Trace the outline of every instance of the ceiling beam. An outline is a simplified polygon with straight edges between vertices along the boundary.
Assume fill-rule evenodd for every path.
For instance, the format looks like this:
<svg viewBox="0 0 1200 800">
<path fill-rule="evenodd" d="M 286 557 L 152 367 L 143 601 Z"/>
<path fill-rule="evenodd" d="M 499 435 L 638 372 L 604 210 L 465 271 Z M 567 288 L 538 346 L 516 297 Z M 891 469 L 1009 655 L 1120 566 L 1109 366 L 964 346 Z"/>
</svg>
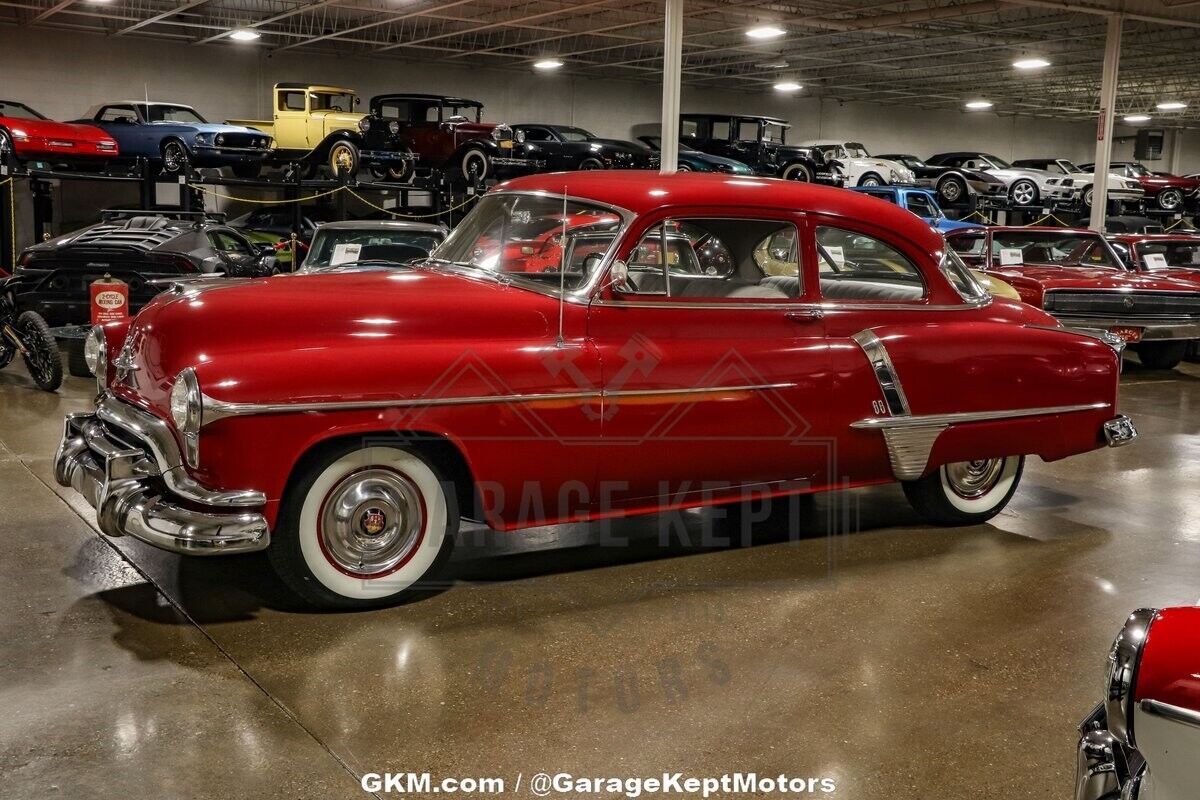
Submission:
<svg viewBox="0 0 1200 800">
<path fill-rule="evenodd" d="M 178 14 L 209 2 L 209 0 L 189 0 L 189 2 L 184 3 L 170 10 L 158 13 L 131 25 L 116 31 L 116 35 L 123 35 L 167 19 Z"/>
<path fill-rule="evenodd" d="M 56 14 L 71 5 L 76 0 L 61 0 L 50 7 L 42 11 L 29 22 L 30 25 L 36 24 Z"/>
</svg>

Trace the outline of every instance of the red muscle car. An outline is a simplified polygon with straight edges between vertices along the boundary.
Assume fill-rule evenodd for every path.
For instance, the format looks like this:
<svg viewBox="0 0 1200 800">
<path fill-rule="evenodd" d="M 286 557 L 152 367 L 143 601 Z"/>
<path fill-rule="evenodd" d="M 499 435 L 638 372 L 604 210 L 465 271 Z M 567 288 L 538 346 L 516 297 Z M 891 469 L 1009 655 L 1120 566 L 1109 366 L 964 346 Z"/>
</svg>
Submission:
<svg viewBox="0 0 1200 800">
<path fill-rule="evenodd" d="M 1169 234 L 1116 234 L 1108 237 L 1110 243 L 1127 268 L 1141 272 L 1200 281 L 1200 235 L 1183 233 Z"/>
<path fill-rule="evenodd" d="M 1138 181 L 1145 194 L 1146 203 L 1157 207 L 1165 211 L 1182 211 L 1188 206 L 1194 205 L 1200 197 L 1200 177 L 1194 176 L 1185 177 L 1152 171 L 1139 162 L 1111 162 L 1110 172 Z M 1090 172 L 1094 165 L 1088 164 L 1081 167 Z"/>
<path fill-rule="evenodd" d="M 1189 340 L 1200 338 L 1200 283 L 1191 278 L 1129 271 L 1105 237 L 1093 231 L 1081 229 L 1000 226 L 972 231 L 950 232 L 946 241 L 970 265 L 997 276 L 1013 286 L 1025 302 L 1045 310 L 1069 328 L 1086 331 L 1103 331 L 1120 337 L 1136 351 L 1143 364 L 1153 369 L 1172 369 L 1184 358 Z"/>
<path fill-rule="evenodd" d="M 1119 352 L 1110 342 L 1065 330 L 1038 308 L 990 297 L 939 235 L 914 215 L 871 197 L 793 181 L 695 174 L 606 171 L 531 176 L 502 184 L 486 194 L 429 259 L 396 269 L 353 268 L 240 282 L 185 283 L 165 292 L 132 320 L 93 329 L 86 350 L 100 385 L 96 410 L 67 417 L 55 475 L 97 507 L 99 529 L 186 554 L 265 551 L 281 578 L 306 601 L 330 608 L 388 603 L 430 581 L 449 551 L 461 516 L 504 530 L 704 506 L 735 505 L 780 496 L 900 481 L 914 507 L 936 524 L 975 524 L 996 515 L 1016 490 L 1026 455 L 1057 459 L 1134 439 L 1133 424 L 1117 411 Z M 584 257 L 566 240 L 565 269 L 528 271 L 528 255 L 508 243 L 517 235 L 584 217 Z"/>
<path fill-rule="evenodd" d="M 12 156 L 21 161 L 44 161 L 55 165 L 78 166 L 98 166 L 119 156 L 117 141 L 95 126 L 51 121 L 23 103 L 0 99 L 0 164 L 7 163 Z"/>
<path fill-rule="evenodd" d="M 1132 614 L 1115 640 L 1108 657 L 1103 690 L 1103 700 L 1080 725 L 1075 800 L 1190 800 L 1196 796 L 1200 778 L 1195 756 L 1200 752 L 1200 606 L 1140 610 Z"/>
</svg>

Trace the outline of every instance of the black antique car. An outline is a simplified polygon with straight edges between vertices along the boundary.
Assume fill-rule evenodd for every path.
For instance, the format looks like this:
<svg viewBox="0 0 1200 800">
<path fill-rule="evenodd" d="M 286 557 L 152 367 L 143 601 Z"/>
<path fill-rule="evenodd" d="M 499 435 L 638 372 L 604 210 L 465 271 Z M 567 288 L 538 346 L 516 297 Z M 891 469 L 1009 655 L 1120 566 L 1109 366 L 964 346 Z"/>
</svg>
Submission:
<svg viewBox="0 0 1200 800">
<path fill-rule="evenodd" d="M 680 116 L 680 145 L 744 163 L 761 175 L 838 186 L 844 186 L 844 177 L 838 162 L 826 160 L 818 149 L 786 145 L 786 135 L 791 123 L 782 119 L 764 116 L 687 113 Z"/>
<path fill-rule="evenodd" d="M 659 166 L 658 155 L 642 145 L 627 141 L 601 138 L 584 129 L 570 126 L 535 123 L 513 125 L 518 139 L 525 139 L 517 145 L 517 151 L 529 158 L 545 161 L 545 170 L 552 171 L 614 169 L 653 169 Z"/>
<path fill-rule="evenodd" d="M 935 190 L 940 201 L 948 205 L 960 205 L 968 202 L 972 190 L 978 197 L 1005 197 L 1008 188 L 1005 182 L 984 172 L 946 165 L 931 165 L 912 154 L 884 154 L 876 157 L 898 162 L 911 169 L 917 179 L 918 184 Z"/>
<path fill-rule="evenodd" d="M 90 323 L 90 283 L 107 275 L 128 283 L 130 312 L 134 313 L 164 288 L 149 282 L 160 278 L 200 277 L 214 273 L 232 277 L 255 277 L 269 275 L 277 269 L 273 246 L 266 244 L 255 245 L 225 223 L 223 215 L 203 213 L 112 210 L 103 213 L 100 223 L 29 247 L 18 258 L 13 276 L 15 297 L 18 309 L 38 311 L 53 327 Z"/>
</svg>

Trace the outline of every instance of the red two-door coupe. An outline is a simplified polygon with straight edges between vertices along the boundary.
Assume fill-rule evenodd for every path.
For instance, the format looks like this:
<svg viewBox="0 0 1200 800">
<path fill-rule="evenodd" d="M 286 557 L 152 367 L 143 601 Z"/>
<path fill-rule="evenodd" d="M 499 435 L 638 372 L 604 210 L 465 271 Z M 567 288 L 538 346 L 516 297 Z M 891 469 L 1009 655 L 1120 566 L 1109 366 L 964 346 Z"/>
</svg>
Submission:
<svg viewBox="0 0 1200 800">
<path fill-rule="evenodd" d="M 974 524 L 996 515 L 1016 490 L 1026 454 L 1055 459 L 1133 440 L 1137 432 L 1117 408 L 1119 354 L 1113 343 L 1065 330 L 1038 308 L 991 297 L 929 226 L 890 203 L 834 189 L 772 179 L 611 171 L 530 176 L 490 190 L 427 261 L 386 270 L 376 264 L 257 280 L 181 284 L 157 298 L 132 321 L 93 329 L 86 350 L 101 391 L 95 411 L 68 416 L 55 474 L 97 508 L 99 528 L 184 554 L 265 550 L 281 578 L 306 601 L 329 608 L 387 603 L 430 580 L 451 545 L 461 515 L 505 530 L 899 481 L 913 505 L 935 524 Z M 562 226 L 558 270 L 529 269 L 522 238 L 537 252 L 548 226 Z"/>
<path fill-rule="evenodd" d="M 1196 797 L 1200 779 L 1196 756 L 1200 751 L 1200 607 L 1176 607 L 1161 609 L 1140 609 L 1130 616 L 1114 642 L 1107 659 L 1102 701 L 1081 724 L 1077 763 L 1076 800 L 1191 800 Z"/>
<path fill-rule="evenodd" d="M 20 161 L 42 161 L 70 166 L 96 166 L 119 156 L 117 141 L 95 126 L 49 120 L 25 104 L 0 99 L 0 164 L 4 164 L 14 157 Z"/>
<path fill-rule="evenodd" d="M 1173 369 L 1184 357 L 1189 340 L 1200 338 L 1200 286 L 1193 277 L 1130 271 L 1105 237 L 1087 229 L 999 226 L 946 234 L 948 244 L 970 265 L 1001 278 L 1014 287 L 1026 303 L 1042 308 L 1068 327 L 1083 331 L 1108 332 L 1128 342 L 1146 366 L 1158 369 Z"/>
</svg>

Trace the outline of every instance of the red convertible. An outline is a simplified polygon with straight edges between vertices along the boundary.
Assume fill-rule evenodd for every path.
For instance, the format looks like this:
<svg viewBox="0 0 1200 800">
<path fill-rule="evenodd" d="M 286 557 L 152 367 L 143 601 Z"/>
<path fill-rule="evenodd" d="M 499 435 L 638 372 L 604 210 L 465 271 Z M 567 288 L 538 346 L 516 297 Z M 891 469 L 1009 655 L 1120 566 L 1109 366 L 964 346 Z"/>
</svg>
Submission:
<svg viewBox="0 0 1200 800">
<path fill-rule="evenodd" d="M 765 498 L 900 481 L 913 507 L 935 524 L 977 524 L 999 513 L 1016 489 L 1027 454 L 1053 460 L 1131 441 L 1137 432 L 1118 408 L 1119 355 L 1114 343 L 1065 330 L 1041 310 L 990 296 L 937 234 L 911 213 L 871 197 L 792 181 L 713 175 L 609 171 L 526 176 L 490 190 L 427 261 L 387 268 L 377 263 L 259 280 L 182 283 L 159 296 L 132 321 L 93 329 L 85 351 L 99 383 L 96 410 L 67 417 L 55 475 L 97 507 L 99 528 L 181 553 L 212 554 L 264 550 L 281 578 L 307 602 L 328 608 L 385 604 L 429 581 L 451 546 L 461 516 L 504 530 L 703 506 L 765 504 Z M 542 219 L 563 226 L 557 270 L 530 271 L 513 237 L 544 235 Z M 569 222 L 590 217 L 579 249 Z"/>
<path fill-rule="evenodd" d="M 1200 282 L 1190 276 L 1129 271 L 1108 240 L 1097 232 L 1081 229 L 1001 226 L 947 233 L 947 243 L 969 264 L 1012 284 L 1025 302 L 1044 309 L 1068 327 L 1082 331 L 1107 332 L 1129 342 L 1145 366 L 1155 369 L 1172 369 L 1184 358 L 1189 340 L 1200 338 Z"/>
<path fill-rule="evenodd" d="M 1200 607 L 1177 607 L 1161 609 L 1139 609 L 1128 618 L 1107 657 L 1102 701 L 1080 725 L 1075 800 L 1189 800 L 1196 797 L 1200 776 L 1195 757 L 1200 750 L 1200 629 Z"/>
<path fill-rule="evenodd" d="M 117 141 L 95 126 L 51 121 L 26 105 L 15 101 L 0 100 L 0 164 L 6 164 L 13 156 L 22 161 L 41 161 L 72 166 L 100 166 L 119 155 Z"/>
</svg>

